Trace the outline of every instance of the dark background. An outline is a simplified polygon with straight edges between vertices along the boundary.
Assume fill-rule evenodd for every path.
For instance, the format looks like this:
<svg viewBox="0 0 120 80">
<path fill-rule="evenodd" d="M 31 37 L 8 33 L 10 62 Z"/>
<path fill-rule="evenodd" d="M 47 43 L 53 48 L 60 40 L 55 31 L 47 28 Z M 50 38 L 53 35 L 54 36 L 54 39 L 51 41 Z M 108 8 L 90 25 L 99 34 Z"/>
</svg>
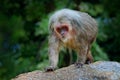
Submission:
<svg viewBox="0 0 120 80">
<path fill-rule="evenodd" d="M 48 20 L 50 15 L 55 11 L 64 8 L 68 8 L 80 11 L 89 13 L 91 16 L 95 18 L 98 23 L 98 26 L 99 30 L 96 42 L 93 44 L 92 51 L 95 61 L 102 60 L 116 61 L 120 62 L 120 9 L 119 0 L 0 0 L 0 80 L 8 80 L 12 78 L 21 73 L 27 72 L 35 70 L 44 70 L 45 67 L 48 66 L 48 37 Z M 70 62 L 71 58 L 68 50 L 66 49 L 62 49 L 60 57 L 59 66 L 60 67 L 68 66 Z M 75 61 L 76 57 L 74 50 L 71 55 L 73 56 L 73 61 Z"/>
</svg>

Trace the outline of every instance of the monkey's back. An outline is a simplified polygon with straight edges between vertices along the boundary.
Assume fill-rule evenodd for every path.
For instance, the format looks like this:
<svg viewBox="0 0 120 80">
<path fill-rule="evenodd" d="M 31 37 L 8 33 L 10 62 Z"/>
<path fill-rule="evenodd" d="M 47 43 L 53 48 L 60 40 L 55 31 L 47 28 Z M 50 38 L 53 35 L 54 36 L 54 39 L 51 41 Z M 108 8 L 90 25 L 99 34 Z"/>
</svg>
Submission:
<svg viewBox="0 0 120 80">
<path fill-rule="evenodd" d="M 97 33 L 98 29 L 97 31 L 97 24 L 95 20 L 89 15 L 86 13 L 78 11 L 76 11 L 68 9 L 63 9 L 61 10 L 60 10 L 53 14 L 50 19 L 49 24 L 50 25 L 49 28 L 51 29 L 54 27 L 51 27 L 52 24 L 61 22 L 61 21 L 70 23 L 72 26 L 77 32 L 77 38 L 82 38 L 80 37 L 85 38 L 91 43 L 95 40 Z"/>
</svg>

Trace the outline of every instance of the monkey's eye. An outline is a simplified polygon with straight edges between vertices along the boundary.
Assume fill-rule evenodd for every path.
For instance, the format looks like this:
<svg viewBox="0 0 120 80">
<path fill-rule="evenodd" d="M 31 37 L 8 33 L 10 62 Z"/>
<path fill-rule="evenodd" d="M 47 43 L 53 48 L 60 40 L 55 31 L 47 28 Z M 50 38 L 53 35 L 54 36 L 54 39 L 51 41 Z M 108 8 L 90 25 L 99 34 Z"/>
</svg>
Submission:
<svg viewBox="0 0 120 80">
<path fill-rule="evenodd" d="M 63 37 L 68 31 L 68 26 L 60 26 L 62 27 L 57 27 L 57 29 L 56 29 L 58 33 L 62 35 Z"/>
</svg>

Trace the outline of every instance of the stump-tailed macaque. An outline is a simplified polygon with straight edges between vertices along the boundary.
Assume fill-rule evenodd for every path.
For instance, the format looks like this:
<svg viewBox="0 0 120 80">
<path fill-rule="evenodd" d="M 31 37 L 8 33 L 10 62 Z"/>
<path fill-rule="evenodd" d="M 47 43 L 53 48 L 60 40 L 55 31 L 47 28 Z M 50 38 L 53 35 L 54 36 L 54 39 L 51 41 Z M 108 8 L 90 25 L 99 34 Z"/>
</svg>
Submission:
<svg viewBox="0 0 120 80">
<path fill-rule="evenodd" d="M 84 64 L 93 62 L 93 60 L 90 49 L 92 44 L 94 40 L 95 41 L 97 33 L 98 30 L 96 21 L 89 15 L 86 13 L 78 11 L 67 9 L 63 9 L 56 12 L 50 17 L 49 24 L 49 29 L 50 33 L 49 38 L 49 48 L 48 53 L 49 51 L 50 66 L 45 70 L 48 71 L 52 71 L 57 67 L 59 55 L 59 50 L 61 46 L 64 46 L 71 49 L 76 51 L 78 56 L 78 58 L 75 64 L 76 67 L 80 67 Z"/>
</svg>

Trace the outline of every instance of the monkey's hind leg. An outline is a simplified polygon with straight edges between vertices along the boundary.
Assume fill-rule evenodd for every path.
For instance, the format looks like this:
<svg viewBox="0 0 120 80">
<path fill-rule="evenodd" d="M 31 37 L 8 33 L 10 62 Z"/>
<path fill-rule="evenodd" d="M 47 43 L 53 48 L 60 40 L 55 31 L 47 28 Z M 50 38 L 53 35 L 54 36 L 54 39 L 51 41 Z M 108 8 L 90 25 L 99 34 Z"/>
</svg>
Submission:
<svg viewBox="0 0 120 80">
<path fill-rule="evenodd" d="M 93 62 L 93 59 L 90 49 L 87 54 L 87 58 L 85 64 L 89 64 Z"/>
<path fill-rule="evenodd" d="M 86 54 L 87 56 L 87 48 L 88 50 L 87 46 L 85 47 L 81 46 L 81 48 L 78 52 L 78 58 L 76 63 L 75 64 L 76 67 L 79 68 L 83 66 L 83 63 L 84 65 L 87 58 Z"/>
</svg>

